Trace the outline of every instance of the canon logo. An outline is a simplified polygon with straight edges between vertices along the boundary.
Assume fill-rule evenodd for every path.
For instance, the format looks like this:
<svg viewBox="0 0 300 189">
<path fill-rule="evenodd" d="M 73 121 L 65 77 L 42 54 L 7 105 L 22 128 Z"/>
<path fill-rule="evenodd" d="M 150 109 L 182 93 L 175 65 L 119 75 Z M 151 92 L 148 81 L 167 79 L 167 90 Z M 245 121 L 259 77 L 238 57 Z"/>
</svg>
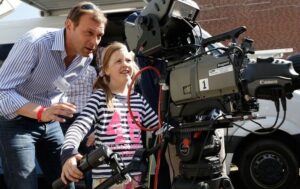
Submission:
<svg viewBox="0 0 300 189">
<path fill-rule="evenodd" d="M 260 80 L 260 84 L 263 85 L 277 84 L 278 84 L 278 80 Z"/>
</svg>

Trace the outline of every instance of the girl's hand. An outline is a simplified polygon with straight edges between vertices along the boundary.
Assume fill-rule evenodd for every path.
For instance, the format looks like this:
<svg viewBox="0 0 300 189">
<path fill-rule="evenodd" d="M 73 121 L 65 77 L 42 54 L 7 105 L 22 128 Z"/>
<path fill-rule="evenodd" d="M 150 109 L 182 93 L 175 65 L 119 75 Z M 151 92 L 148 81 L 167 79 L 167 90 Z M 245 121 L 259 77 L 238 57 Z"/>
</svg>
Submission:
<svg viewBox="0 0 300 189">
<path fill-rule="evenodd" d="M 82 155 L 80 154 L 76 154 L 68 159 L 64 164 L 62 169 L 61 178 L 63 182 L 63 183 L 67 184 L 71 182 L 77 182 L 81 179 L 83 178 L 83 174 L 77 167 L 77 162 L 82 159 Z"/>
</svg>

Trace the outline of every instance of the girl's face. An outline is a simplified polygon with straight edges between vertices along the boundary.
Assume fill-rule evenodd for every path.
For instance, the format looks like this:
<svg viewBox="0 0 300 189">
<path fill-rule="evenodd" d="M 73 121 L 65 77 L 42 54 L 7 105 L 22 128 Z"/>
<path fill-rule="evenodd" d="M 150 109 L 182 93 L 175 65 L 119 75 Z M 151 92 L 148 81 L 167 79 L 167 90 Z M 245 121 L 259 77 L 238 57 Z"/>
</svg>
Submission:
<svg viewBox="0 0 300 189">
<path fill-rule="evenodd" d="M 132 74 L 132 67 L 134 62 L 131 52 L 130 54 L 126 48 L 123 48 L 114 52 L 113 52 L 108 63 L 108 66 L 106 71 L 105 72 L 110 78 L 110 83 L 114 85 L 121 85 L 123 86 L 127 84 L 131 78 Z"/>
</svg>

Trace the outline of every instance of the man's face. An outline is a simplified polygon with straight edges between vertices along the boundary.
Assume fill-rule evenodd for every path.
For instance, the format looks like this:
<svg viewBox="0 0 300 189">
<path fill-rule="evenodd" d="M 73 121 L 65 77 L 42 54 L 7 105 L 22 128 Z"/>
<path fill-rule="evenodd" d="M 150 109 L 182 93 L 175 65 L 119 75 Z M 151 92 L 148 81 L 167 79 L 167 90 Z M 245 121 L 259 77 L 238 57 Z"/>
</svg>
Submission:
<svg viewBox="0 0 300 189">
<path fill-rule="evenodd" d="M 68 47 L 70 51 L 76 54 L 79 54 L 86 57 L 90 55 L 89 54 L 94 52 L 100 42 L 103 35 L 104 35 L 105 25 L 104 23 L 99 23 L 93 19 L 93 15 L 89 14 L 84 14 L 86 15 L 82 15 L 79 21 L 79 24 L 75 27 L 74 23 L 72 21 L 68 20 L 69 24 L 67 24 L 67 32 L 69 32 L 70 40 L 72 41 L 66 42 L 70 44 Z"/>
</svg>

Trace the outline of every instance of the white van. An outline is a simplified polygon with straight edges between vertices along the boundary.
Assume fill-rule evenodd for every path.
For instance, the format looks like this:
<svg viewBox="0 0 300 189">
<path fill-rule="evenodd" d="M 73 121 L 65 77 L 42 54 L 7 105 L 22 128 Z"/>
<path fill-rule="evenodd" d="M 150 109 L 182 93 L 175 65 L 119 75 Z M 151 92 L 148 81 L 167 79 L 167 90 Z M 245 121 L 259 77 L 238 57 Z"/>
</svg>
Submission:
<svg viewBox="0 0 300 189">
<path fill-rule="evenodd" d="M 298 113 L 300 108 L 300 91 L 295 91 L 293 100 L 288 100 L 286 120 L 278 130 L 272 134 L 260 135 L 253 134 L 242 129 L 245 128 L 251 131 L 260 131 L 261 129 L 258 125 L 251 121 L 247 121 L 236 123 L 242 127 L 240 128 L 236 126 L 229 128 L 226 143 L 226 149 L 227 153 L 226 160 L 228 167 L 232 164 L 236 165 L 238 169 L 238 173 L 246 187 L 260 189 L 274 189 L 283 188 L 292 189 L 299 176 L 299 172 L 300 150 L 298 149 L 300 145 L 300 117 Z M 7 22 L 0 22 L 0 66 L 7 56 L 14 43 L 22 34 L 31 29 L 37 27 L 62 27 L 64 23 L 65 17 L 57 16 L 52 16 L 26 20 Z M 105 43 L 111 40 L 123 40 L 123 32 L 120 36 L 120 29 L 123 25 L 123 21 L 131 12 L 124 12 L 108 15 L 110 21 L 105 35 L 101 43 Z M 269 101 L 259 101 L 260 105 L 259 115 L 267 117 L 265 119 L 255 120 L 265 127 L 271 126 L 276 119 L 275 105 Z M 0 174 L 2 174 L 1 164 L 0 166 Z M 2 187 L 0 182 L 0 189 Z"/>
<path fill-rule="evenodd" d="M 260 135 L 254 134 L 243 129 L 244 128 L 251 131 L 261 131 L 262 129 L 259 125 L 254 122 L 250 121 L 236 122 L 240 127 L 235 126 L 228 129 L 228 135 L 226 139 L 226 149 L 227 155 L 226 159 L 227 165 L 236 165 L 238 169 L 238 174 L 243 184 L 243 188 L 254 189 L 277 189 L 279 188 L 294 189 L 298 179 L 299 179 L 299 168 L 300 152 L 299 148 L 300 144 L 300 118 L 299 114 L 300 102 L 300 91 L 298 90 L 293 93 L 293 98 L 287 101 L 287 110 L 285 122 L 274 132 L 270 134 Z M 259 115 L 267 117 L 264 119 L 254 120 L 259 123 L 265 128 L 270 127 L 274 124 L 276 117 L 275 105 L 271 101 L 259 100 L 260 108 Z M 277 123 L 278 126 L 281 121 L 283 116 L 283 112 L 282 110 Z"/>
</svg>

